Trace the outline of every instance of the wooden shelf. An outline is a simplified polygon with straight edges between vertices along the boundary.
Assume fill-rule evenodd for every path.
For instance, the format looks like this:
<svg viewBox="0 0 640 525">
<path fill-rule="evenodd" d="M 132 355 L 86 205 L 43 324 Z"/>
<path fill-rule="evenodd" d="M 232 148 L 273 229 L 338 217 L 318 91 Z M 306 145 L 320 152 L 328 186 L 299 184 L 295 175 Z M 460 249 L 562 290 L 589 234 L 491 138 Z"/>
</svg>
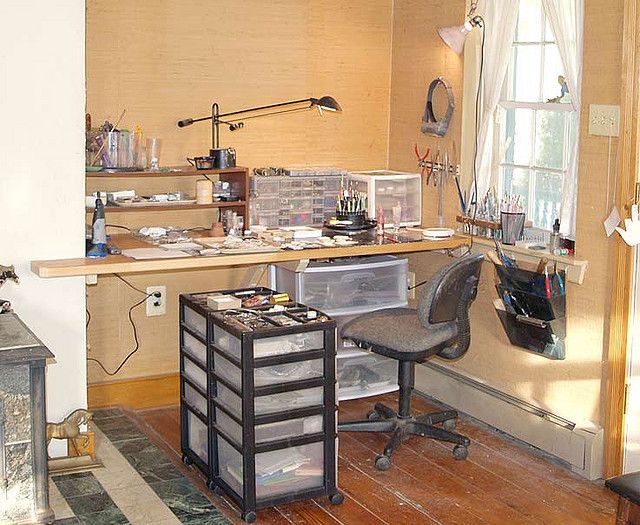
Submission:
<svg viewBox="0 0 640 525">
<path fill-rule="evenodd" d="M 113 212 L 119 213 L 126 212 L 170 211 L 177 210 L 185 210 L 206 209 L 228 207 L 243 207 L 246 205 L 246 201 L 220 201 L 210 204 L 185 204 L 163 205 L 133 206 L 105 206 L 105 213 L 109 214 Z M 93 213 L 94 208 L 86 207 L 86 213 Z"/>
<path fill-rule="evenodd" d="M 245 167 L 238 167 L 223 169 L 197 170 L 193 167 L 189 166 L 177 166 L 175 167 L 168 167 L 171 171 L 144 171 L 122 172 L 86 171 L 86 177 L 91 178 L 134 178 L 138 177 L 142 178 L 147 177 L 175 177 L 186 176 L 190 177 L 202 175 L 218 175 L 241 174 L 245 173 Z"/>
</svg>

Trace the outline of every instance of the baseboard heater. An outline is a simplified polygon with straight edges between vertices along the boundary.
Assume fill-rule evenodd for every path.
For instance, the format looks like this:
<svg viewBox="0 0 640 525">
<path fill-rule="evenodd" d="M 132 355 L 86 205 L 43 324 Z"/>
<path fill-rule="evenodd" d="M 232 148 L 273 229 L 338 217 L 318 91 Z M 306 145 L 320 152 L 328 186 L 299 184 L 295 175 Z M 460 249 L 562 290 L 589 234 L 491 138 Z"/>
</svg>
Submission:
<svg viewBox="0 0 640 525">
<path fill-rule="evenodd" d="M 460 411 L 470 415 L 512 436 L 546 452 L 567 463 L 574 472 L 591 480 L 602 478 L 603 440 L 603 428 L 593 423 L 577 424 L 550 412 L 447 367 L 431 362 L 426 362 L 416 368 L 415 381 L 416 390 L 424 393 Z"/>
</svg>

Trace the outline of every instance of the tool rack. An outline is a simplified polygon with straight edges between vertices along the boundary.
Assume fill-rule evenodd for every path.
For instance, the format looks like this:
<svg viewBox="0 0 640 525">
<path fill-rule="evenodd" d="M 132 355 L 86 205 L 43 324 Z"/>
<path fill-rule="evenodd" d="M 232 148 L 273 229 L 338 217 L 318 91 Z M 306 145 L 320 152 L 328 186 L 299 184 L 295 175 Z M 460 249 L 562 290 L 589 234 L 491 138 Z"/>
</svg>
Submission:
<svg viewBox="0 0 640 525">
<path fill-rule="evenodd" d="M 267 287 L 180 295 L 181 446 L 184 463 L 195 465 L 207 478 L 207 484 L 215 493 L 228 495 L 241 509 L 242 519 L 249 523 L 256 521 L 256 510 L 297 500 L 328 496 L 333 504 L 340 504 L 344 498 L 337 488 L 336 375 L 335 322 L 321 312 L 293 302 L 283 303 L 284 310 L 273 311 L 273 305 L 245 307 L 246 300 L 256 295 L 269 296 L 277 293 Z M 215 312 L 207 306 L 207 296 L 220 293 L 243 298 L 243 308 Z"/>
</svg>

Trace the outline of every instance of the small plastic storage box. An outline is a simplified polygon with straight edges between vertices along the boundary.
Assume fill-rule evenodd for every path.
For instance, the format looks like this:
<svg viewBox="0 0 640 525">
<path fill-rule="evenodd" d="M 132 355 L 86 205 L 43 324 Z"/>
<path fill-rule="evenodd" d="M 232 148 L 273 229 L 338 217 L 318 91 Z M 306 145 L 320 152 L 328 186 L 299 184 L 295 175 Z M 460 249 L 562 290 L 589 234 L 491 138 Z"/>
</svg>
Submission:
<svg viewBox="0 0 640 525">
<path fill-rule="evenodd" d="M 392 224 L 393 207 L 399 204 L 402 208 L 401 217 L 401 226 L 411 226 L 420 225 L 422 220 L 421 198 L 422 180 L 420 174 L 383 170 L 350 172 L 348 176 L 349 184 L 353 183 L 353 189 L 368 195 L 368 207 L 370 216 L 375 217 L 378 206 L 382 206 L 384 211 L 386 224 Z"/>
<path fill-rule="evenodd" d="M 333 316 L 351 315 L 382 308 L 402 307 L 407 304 L 408 261 L 391 255 L 376 256 L 346 259 L 336 259 L 325 261 L 311 261 L 304 272 L 295 272 L 290 266 L 279 264 L 270 266 L 270 286 L 293 297 L 299 302 L 324 311 Z"/>
<path fill-rule="evenodd" d="M 257 509 L 297 500 L 328 495 L 333 503 L 341 503 L 342 496 L 337 489 L 336 457 L 337 437 L 336 431 L 335 322 L 325 314 L 294 302 L 284 304 L 285 311 L 271 312 L 271 305 L 252 307 L 243 302 L 243 309 L 216 311 L 207 308 L 207 293 L 180 295 L 181 325 L 181 436 L 183 460 L 198 467 L 208 478 L 208 486 L 218 493 L 225 493 L 241 507 L 243 520 L 250 522 L 255 521 Z M 266 302 L 275 292 L 264 287 L 250 290 L 228 290 L 221 293 L 235 295 L 245 301 L 250 297 L 261 296 Z"/>
</svg>

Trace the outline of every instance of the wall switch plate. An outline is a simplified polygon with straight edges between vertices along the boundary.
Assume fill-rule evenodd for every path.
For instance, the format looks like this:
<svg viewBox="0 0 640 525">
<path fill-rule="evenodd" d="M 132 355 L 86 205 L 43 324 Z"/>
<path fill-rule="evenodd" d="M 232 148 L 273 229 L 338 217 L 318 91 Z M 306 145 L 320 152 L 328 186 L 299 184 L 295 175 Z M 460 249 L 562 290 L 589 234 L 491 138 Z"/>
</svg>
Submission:
<svg viewBox="0 0 640 525">
<path fill-rule="evenodd" d="M 146 288 L 146 293 L 149 294 L 160 292 L 160 298 L 153 295 L 147 297 L 146 304 L 146 316 L 158 316 L 166 314 L 166 286 L 151 286 Z"/>
<path fill-rule="evenodd" d="M 599 105 L 591 104 L 589 116 L 589 135 L 618 137 L 620 124 L 620 106 L 616 105 Z"/>
</svg>

